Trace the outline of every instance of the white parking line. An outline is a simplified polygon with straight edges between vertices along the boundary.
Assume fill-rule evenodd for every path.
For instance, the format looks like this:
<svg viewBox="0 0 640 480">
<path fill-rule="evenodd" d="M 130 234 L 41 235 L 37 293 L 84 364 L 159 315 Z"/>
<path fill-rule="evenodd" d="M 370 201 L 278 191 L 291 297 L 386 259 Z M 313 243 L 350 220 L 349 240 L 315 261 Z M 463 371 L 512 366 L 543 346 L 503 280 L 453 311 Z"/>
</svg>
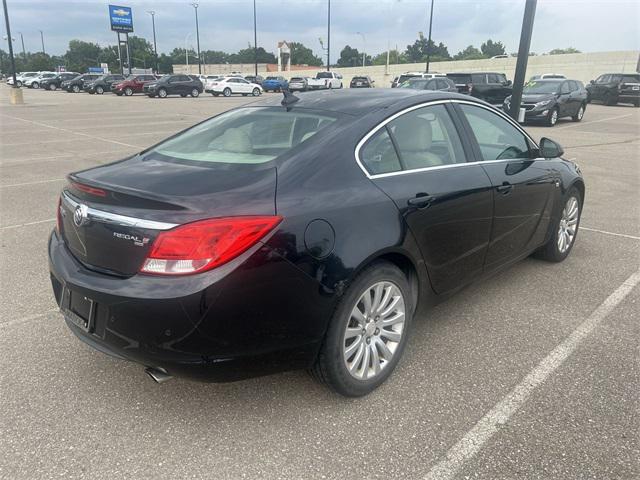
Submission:
<svg viewBox="0 0 640 480">
<path fill-rule="evenodd" d="M 19 187 L 33 185 L 49 183 L 64 181 L 66 179 L 62 178 L 56 178 L 54 179 L 42 180 L 36 181 L 4 185 L 0 185 L 0 188 L 6 188 Z"/>
<path fill-rule="evenodd" d="M 617 116 L 591 121 L 574 123 L 566 126 L 557 127 L 556 130 L 571 128 L 574 128 L 578 126 L 589 124 L 604 122 L 612 120 L 630 117 L 633 115 L 631 114 L 627 114 L 623 115 Z"/>
<path fill-rule="evenodd" d="M 640 237 L 631 235 L 607 231 L 580 226 L 580 230 L 595 232 L 603 234 L 609 235 L 626 238 L 637 240 L 640 240 Z"/>
<path fill-rule="evenodd" d="M 46 313 L 35 314 L 5 322 L 0 322 L 0 328 L 4 328 L 10 326 L 22 323 L 40 318 L 48 315 L 59 310 L 55 308 L 44 312 Z"/>
<path fill-rule="evenodd" d="M 35 125 L 42 126 L 56 130 L 90 138 L 97 140 L 111 143 L 130 147 L 139 148 L 144 148 L 139 146 L 102 138 L 97 136 L 84 133 L 76 132 L 72 130 L 64 128 L 58 127 L 53 126 L 38 122 L 24 119 L 17 117 L 9 116 L 11 115 L 2 114 L 4 117 L 12 119 L 21 121 Z"/>
<path fill-rule="evenodd" d="M 534 390 L 545 382 L 547 378 L 557 370 L 578 347 L 613 310 L 617 305 L 621 303 L 640 281 L 640 269 L 629 277 L 608 297 L 597 307 L 587 319 L 583 322 L 550 353 L 507 395 L 497 404 L 469 431 L 453 446 L 449 449 L 444 459 L 437 463 L 425 476 L 425 480 L 448 480 L 454 478 L 466 462 L 475 456 L 499 429 L 501 425 L 506 424 L 513 415 L 528 399 Z"/>
<path fill-rule="evenodd" d="M 50 218 L 52 219 L 48 219 L 37 221 L 29 222 L 21 224 L 17 224 L 4 226 L 0 226 L 0 230 L 4 230 L 13 229 L 30 226 L 46 223 L 51 222 L 55 222 L 57 218 Z"/>
</svg>

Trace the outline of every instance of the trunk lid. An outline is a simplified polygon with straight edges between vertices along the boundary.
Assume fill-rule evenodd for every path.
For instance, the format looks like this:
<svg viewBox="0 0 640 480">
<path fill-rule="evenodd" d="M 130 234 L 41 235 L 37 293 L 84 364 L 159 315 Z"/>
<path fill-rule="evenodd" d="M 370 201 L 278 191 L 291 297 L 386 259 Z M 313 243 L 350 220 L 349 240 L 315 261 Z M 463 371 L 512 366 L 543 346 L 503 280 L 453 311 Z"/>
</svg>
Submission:
<svg viewBox="0 0 640 480">
<path fill-rule="evenodd" d="M 69 175 L 69 185 L 62 191 L 60 209 L 61 234 L 71 253 L 88 268 L 113 275 L 130 276 L 138 272 L 158 234 L 178 225 L 208 218 L 248 215 L 275 215 L 276 170 L 274 166 L 236 165 L 189 165 L 136 157 Z"/>
</svg>

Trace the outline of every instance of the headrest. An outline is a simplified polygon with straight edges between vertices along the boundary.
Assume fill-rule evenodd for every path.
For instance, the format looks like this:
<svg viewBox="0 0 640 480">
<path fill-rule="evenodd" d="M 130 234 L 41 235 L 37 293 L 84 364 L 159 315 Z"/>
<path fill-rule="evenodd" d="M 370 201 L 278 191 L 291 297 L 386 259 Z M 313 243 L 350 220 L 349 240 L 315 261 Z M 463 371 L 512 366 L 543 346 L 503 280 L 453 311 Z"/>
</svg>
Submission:
<svg viewBox="0 0 640 480">
<path fill-rule="evenodd" d="M 396 140 L 401 151 L 425 151 L 430 149 L 432 142 L 432 130 L 431 123 L 427 120 L 415 116 L 405 115 L 397 120 L 395 127 L 393 131 Z"/>
<path fill-rule="evenodd" d="M 225 151 L 237 153 L 252 153 L 252 143 L 248 134 L 241 130 L 236 128 L 228 128 L 220 138 L 220 141 L 222 145 L 222 149 Z"/>
</svg>

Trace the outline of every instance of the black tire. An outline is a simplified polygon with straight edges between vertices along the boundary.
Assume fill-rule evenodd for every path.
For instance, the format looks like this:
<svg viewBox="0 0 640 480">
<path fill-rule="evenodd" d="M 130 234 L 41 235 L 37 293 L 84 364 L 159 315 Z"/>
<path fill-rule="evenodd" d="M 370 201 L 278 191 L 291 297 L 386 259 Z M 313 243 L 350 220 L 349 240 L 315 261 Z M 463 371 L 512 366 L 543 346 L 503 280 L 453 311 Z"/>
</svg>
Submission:
<svg viewBox="0 0 640 480">
<path fill-rule="evenodd" d="M 640 98 L 638 101 L 637 99 L 634 103 L 634 105 L 636 108 L 640 107 Z"/>
<path fill-rule="evenodd" d="M 155 98 L 156 95 L 154 94 L 148 94 L 147 96 L 150 98 Z"/>
<path fill-rule="evenodd" d="M 80 92 L 80 88 L 79 85 L 73 85 L 71 89 L 73 93 L 78 93 Z"/>
<path fill-rule="evenodd" d="M 183 94 L 185 93 L 181 94 L 180 93 L 180 97 L 185 98 L 187 97 L 187 94 Z"/>
<path fill-rule="evenodd" d="M 559 111 L 557 107 L 554 107 L 554 108 L 550 110 L 545 121 L 545 125 L 549 127 L 552 127 L 556 125 L 559 117 Z"/>
<path fill-rule="evenodd" d="M 18 80 L 16 83 L 17 88 L 18 87 L 22 87 L 22 82 Z"/>
<path fill-rule="evenodd" d="M 211 94 L 215 97 L 218 97 L 219 95 L 219 93 L 213 93 Z"/>
<path fill-rule="evenodd" d="M 117 96 L 121 96 L 124 94 L 121 92 L 115 92 Z"/>
<path fill-rule="evenodd" d="M 554 219 L 551 224 L 552 233 L 547 243 L 534 252 L 534 257 L 551 262 L 561 262 L 568 257 L 575 243 L 579 231 L 582 209 L 582 196 L 577 188 L 573 187 L 563 196 L 562 202 L 559 206 Z M 578 213 L 577 222 L 575 228 L 575 234 L 567 250 L 562 253 L 558 246 L 558 239 L 560 231 L 560 226 L 563 212 L 568 201 L 573 197 L 578 201 Z"/>
<path fill-rule="evenodd" d="M 196 98 L 198 97 L 200 93 L 198 89 L 194 88 L 191 92 L 191 97 Z"/>
<path fill-rule="evenodd" d="M 38 82 L 34 82 L 31 84 L 31 88 L 35 89 L 39 89 L 39 84 Z"/>
<path fill-rule="evenodd" d="M 245 97 L 249 94 L 246 93 L 243 93 L 242 96 Z"/>
<path fill-rule="evenodd" d="M 230 97 L 232 93 L 231 89 L 227 87 L 223 91 L 223 95 L 226 97 Z"/>
<path fill-rule="evenodd" d="M 256 87 L 256 88 L 253 89 L 252 94 L 254 96 L 259 96 L 260 94 L 260 89 Z"/>
<path fill-rule="evenodd" d="M 395 265 L 384 260 L 371 265 L 364 270 L 356 277 L 339 302 L 334 312 L 318 356 L 310 372 L 314 377 L 339 394 L 350 397 L 358 397 L 368 394 L 384 382 L 392 373 L 401 357 L 408 338 L 414 309 L 410 287 L 407 279 L 403 272 Z M 405 304 L 405 321 L 400 340 L 389 362 L 377 375 L 370 379 L 364 380 L 357 379 L 350 374 L 343 358 L 343 351 L 344 333 L 351 319 L 352 310 L 366 290 L 381 280 L 395 284 L 402 294 Z"/>
<path fill-rule="evenodd" d="M 164 88 L 160 88 L 157 93 L 158 97 L 161 98 L 166 98 L 168 94 L 167 90 Z"/>
<path fill-rule="evenodd" d="M 572 116 L 572 121 L 576 122 L 580 122 L 581 121 L 586 110 L 586 105 L 584 102 L 580 107 L 576 115 Z"/>
<path fill-rule="evenodd" d="M 124 89 L 124 95 L 127 96 L 131 96 L 133 95 L 133 91 L 132 88 L 128 87 Z"/>
<path fill-rule="evenodd" d="M 104 94 L 104 88 L 101 86 L 99 86 L 95 88 L 95 93 L 100 95 Z"/>
<path fill-rule="evenodd" d="M 49 90 L 51 91 L 55 91 L 57 88 L 58 87 L 54 84 L 50 84 L 49 86 Z"/>
</svg>

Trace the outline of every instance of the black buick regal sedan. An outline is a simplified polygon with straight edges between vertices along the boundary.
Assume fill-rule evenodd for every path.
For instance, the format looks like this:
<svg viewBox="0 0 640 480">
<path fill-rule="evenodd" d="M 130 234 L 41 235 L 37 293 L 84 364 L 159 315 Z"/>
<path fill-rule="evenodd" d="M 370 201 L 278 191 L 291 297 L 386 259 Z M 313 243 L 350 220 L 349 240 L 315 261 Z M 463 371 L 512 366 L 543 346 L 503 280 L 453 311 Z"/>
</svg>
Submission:
<svg viewBox="0 0 640 480">
<path fill-rule="evenodd" d="M 539 144 L 503 113 L 481 101 L 460 94 L 399 89 L 319 91 L 261 101 L 217 115 L 125 160 L 70 174 L 59 199 L 58 224 L 48 244 L 52 287 L 68 327 L 83 341 L 104 353 L 143 364 L 151 377 L 161 382 L 175 375 L 213 381 L 223 381 L 305 367 L 334 390 L 348 396 L 364 395 L 380 385 L 392 372 L 402 356 L 418 306 L 424 311 L 469 283 L 495 273 L 532 253 L 555 263 L 567 258 L 575 241 L 586 189 L 578 166 L 564 159 L 561 146 L 544 137 Z"/>
</svg>

